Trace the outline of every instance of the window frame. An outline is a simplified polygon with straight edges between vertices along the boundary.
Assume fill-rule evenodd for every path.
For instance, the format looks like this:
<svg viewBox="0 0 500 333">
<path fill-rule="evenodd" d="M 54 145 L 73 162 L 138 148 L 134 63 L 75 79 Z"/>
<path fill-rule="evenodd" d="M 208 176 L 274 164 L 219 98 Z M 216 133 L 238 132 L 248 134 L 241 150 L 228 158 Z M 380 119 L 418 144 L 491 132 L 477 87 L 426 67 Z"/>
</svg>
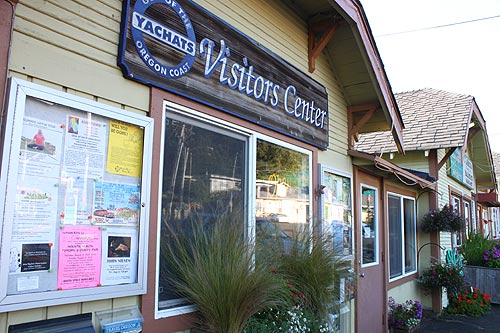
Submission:
<svg viewBox="0 0 500 333">
<path fill-rule="evenodd" d="M 416 200 L 414 197 L 395 192 L 387 191 L 386 200 L 389 201 L 389 196 L 398 197 L 400 202 L 401 213 L 400 217 L 401 229 L 402 233 L 401 236 L 402 254 L 401 256 L 402 272 L 399 276 L 391 277 L 390 265 L 391 261 L 390 244 L 390 237 L 387 237 L 388 259 L 387 268 L 388 272 L 389 282 L 393 282 L 411 275 L 416 273 L 418 269 L 417 264 L 417 249 L 418 245 L 417 240 L 417 211 Z M 404 230 L 405 232 L 404 219 L 404 215 L 405 211 L 404 204 L 404 199 L 411 200 L 413 203 L 414 213 L 413 219 L 414 235 L 413 239 L 415 246 L 415 250 L 413 254 L 414 255 L 415 269 L 407 272 L 406 270 L 405 259 L 406 252 Z M 388 223 L 388 227 L 387 231 L 389 234 L 389 220 Z M 387 211 L 387 217 L 389 219 L 389 215 Z M 387 210 L 389 209 L 387 204 Z"/>
<path fill-rule="evenodd" d="M 191 119 L 198 123 L 204 123 L 208 124 L 208 128 L 220 128 L 233 133 L 247 137 L 247 146 L 246 151 L 248 160 L 248 164 L 246 174 L 248 181 L 246 193 L 242 193 L 244 194 L 247 206 L 246 212 L 247 234 L 249 240 L 255 240 L 256 216 L 255 218 L 256 198 L 256 153 L 258 140 L 262 140 L 307 155 L 309 172 L 308 178 L 309 184 L 308 198 L 309 204 L 308 213 L 308 231 L 312 236 L 313 228 L 313 207 L 314 203 L 313 188 L 313 173 L 314 153 L 313 149 L 307 149 L 257 131 L 256 129 L 250 128 L 213 116 L 190 107 L 185 106 L 169 100 L 162 99 L 161 124 L 159 164 L 158 187 L 157 227 L 156 244 L 156 256 L 155 260 L 156 266 L 154 284 L 154 319 L 168 318 L 191 313 L 197 311 L 196 306 L 191 304 L 164 309 L 160 309 L 159 298 L 159 283 L 161 236 L 161 216 L 162 202 L 161 204 L 164 161 L 164 157 L 165 121 L 168 113 L 173 114 L 175 119 L 183 121 Z"/>
</svg>

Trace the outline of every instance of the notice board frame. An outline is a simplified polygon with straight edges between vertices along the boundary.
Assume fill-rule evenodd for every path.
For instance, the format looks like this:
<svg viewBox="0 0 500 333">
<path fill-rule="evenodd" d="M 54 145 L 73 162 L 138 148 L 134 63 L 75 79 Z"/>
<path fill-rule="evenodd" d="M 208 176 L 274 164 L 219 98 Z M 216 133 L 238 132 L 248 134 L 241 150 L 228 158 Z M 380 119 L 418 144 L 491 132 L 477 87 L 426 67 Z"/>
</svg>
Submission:
<svg viewBox="0 0 500 333">
<path fill-rule="evenodd" d="M 11 77 L 4 131 L 4 137 L 0 175 L 0 235 L 1 239 L 0 266 L 7 268 L 0 271 L 0 312 L 144 294 L 147 288 L 147 250 L 152 154 L 154 120 L 149 117 L 19 79 Z M 91 286 L 80 281 L 72 285 L 67 283 L 59 269 L 63 255 L 59 241 L 64 238 L 68 245 L 65 249 L 71 254 L 72 248 L 97 248 L 100 241 L 101 247 L 91 260 L 98 263 L 100 255 L 99 281 Z M 57 206 L 55 218 L 52 214 L 55 207 L 49 198 L 45 206 L 31 202 L 27 205 L 19 203 L 26 193 L 37 199 L 52 195 L 48 193 L 19 189 L 19 183 L 26 187 L 18 175 L 29 175 L 19 168 L 27 165 L 34 170 L 41 169 L 40 178 L 29 176 L 42 183 L 58 172 L 54 200 Z M 23 243 L 41 243 L 35 238 L 22 243 L 22 259 L 18 268 L 9 267 L 12 261 L 11 247 L 22 238 L 23 230 L 20 226 L 35 224 L 33 220 L 50 231 L 53 225 L 54 243 L 31 244 L 26 251 Z M 101 214 L 97 192 L 103 188 L 117 190 L 126 189 L 127 203 L 120 207 L 114 199 L 99 199 L 109 207 L 117 206 L 121 209 Z M 86 203 L 72 206 L 66 179 L 81 178 L 75 176 L 80 170 L 88 184 L 83 191 L 76 186 L 75 192 L 82 191 L 82 195 L 75 194 L 75 202 Z M 121 252 L 115 258 L 111 255 L 108 242 L 118 239 L 118 235 L 127 240 L 128 252 Z M 71 230 L 78 231 L 90 229 L 89 235 L 98 235 L 98 241 L 74 243 Z M 35 136 L 27 145 L 27 129 L 34 133 L 41 126 L 46 137 L 44 148 L 38 148 Z M 127 146 L 112 128 L 121 126 L 121 133 L 134 137 L 133 149 L 127 151 Z M 48 216 L 41 218 L 36 217 L 24 224 L 17 222 L 28 210 L 19 206 L 27 207 L 39 214 Z M 25 163 L 26 156 L 35 159 L 38 155 L 42 162 L 50 159 L 55 160 L 54 167 L 47 167 L 42 163 Z M 71 154 L 78 160 L 85 154 L 92 161 L 79 168 L 78 162 L 72 162 L 66 157 Z M 27 117 L 26 113 L 29 103 L 39 106 Z M 74 115 L 80 116 L 78 124 L 70 130 Z M 78 134 L 78 128 L 86 133 L 81 139 L 69 137 Z M 118 168 L 117 154 L 122 153 L 123 164 Z M 63 114 L 64 123 L 50 118 Z M 129 262 L 112 268 L 110 263 Z M 110 170 L 110 161 L 115 161 L 114 170 Z M 102 273 L 106 273 L 105 283 L 101 283 Z M 50 186 L 37 186 L 50 192 Z M 72 276 L 78 277 L 79 272 L 77 267 Z M 98 176 L 99 168 L 103 168 L 102 177 Z M 64 187 L 64 195 L 60 194 L 60 186 Z M 73 263 L 81 257 L 73 257 Z M 102 125 L 105 129 L 94 129 Z M 88 215 L 81 216 L 87 209 Z M 123 268 L 118 274 L 116 268 Z M 78 149 L 83 142 L 86 146 Z M 24 260 L 30 255 L 32 259 Z"/>
</svg>

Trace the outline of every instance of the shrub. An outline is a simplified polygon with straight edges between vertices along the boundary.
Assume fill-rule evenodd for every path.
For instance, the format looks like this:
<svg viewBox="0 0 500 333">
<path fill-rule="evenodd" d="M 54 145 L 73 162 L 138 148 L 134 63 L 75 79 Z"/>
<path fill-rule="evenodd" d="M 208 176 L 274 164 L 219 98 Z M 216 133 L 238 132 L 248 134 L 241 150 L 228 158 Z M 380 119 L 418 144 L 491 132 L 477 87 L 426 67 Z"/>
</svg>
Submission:
<svg viewBox="0 0 500 333">
<path fill-rule="evenodd" d="M 458 295 L 456 298 L 452 298 L 449 300 L 449 304 L 447 308 L 446 307 L 446 312 L 450 314 L 455 314 L 478 317 L 485 314 L 491 310 L 490 295 L 481 293 L 478 289 L 474 288 L 464 288 Z"/>
<path fill-rule="evenodd" d="M 485 237 L 482 234 L 473 232 L 468 235 L 468 238 L 464 240 L 462 245 L 459 250 L 460 254 L 463 256 L 465 264 L 475 266 L 485 266 L 484 257 L 485 251 L 489 250 L 494 246 L 495 242 L 492 240 Z"/>
<path fill-rule="evenodd" d="M 265 262 L 254 263 L 254 247 L 244 240 L 242 226 L 236 222 L 220 220 L 209 226 L 205 226 L 200 222 L 193 222 L 188 232 L 177 232 L 170 227 L 169 233 L 172 240 L 165 242 L 162 250 L 167 268 L 170 273 L 169 280 L 175 287 L 177 292 L 198 307 L 202 319 L 202 323 L 210 332 L 225 333 L 241 332 L 245 323 L 256 313 L 264 309 L 279 306 L 285 303 L 288 296 L 288 292 L 283 281 Z"/>
<path fill-rule="evenodd" d="M 453 232 L 459 232 L 463 230 L 465 223 L 464 218 L 455 210 L 450 206 L 446 205 L 441 208 L 443 209 L 431 210 L 425 214 L 422 219 L 420 228 L 424 232 L 434 232 L 438 231 Z"/>
</svg>

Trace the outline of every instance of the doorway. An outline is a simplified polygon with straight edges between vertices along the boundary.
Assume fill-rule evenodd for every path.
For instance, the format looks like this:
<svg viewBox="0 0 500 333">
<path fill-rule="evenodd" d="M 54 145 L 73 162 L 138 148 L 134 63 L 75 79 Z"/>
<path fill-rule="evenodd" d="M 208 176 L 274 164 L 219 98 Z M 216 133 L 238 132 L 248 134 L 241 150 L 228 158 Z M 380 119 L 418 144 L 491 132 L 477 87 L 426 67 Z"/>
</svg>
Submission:
<svg viewBox="0 0 500 333">
<path fill-rule="evenodd" d="M 355 217 L 356 250 L 357 270 L 356 327 L 357 332 L 367 332 L 378 333 L 387 331 L 386 320 L 386 297 L 384 251 L 385 247 L 384 234 L 384 216 L 382 196 L 383 192 L 381 179 L 357 170 L 355 182 L 355 200 L 356 204 Z"/>
</svg>

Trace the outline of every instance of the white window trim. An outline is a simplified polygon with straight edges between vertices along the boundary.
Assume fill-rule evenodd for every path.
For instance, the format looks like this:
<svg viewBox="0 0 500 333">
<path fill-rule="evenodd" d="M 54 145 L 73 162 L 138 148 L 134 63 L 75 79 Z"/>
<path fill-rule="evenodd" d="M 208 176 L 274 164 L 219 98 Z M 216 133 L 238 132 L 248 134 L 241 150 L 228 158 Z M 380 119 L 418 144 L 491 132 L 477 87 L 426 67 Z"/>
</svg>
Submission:
<svg viewBox="0 0 500 333">
<path fill-rule="evenodd" d="M 404 235 L 402 235 L 402 251 L 403 249 L 402 258 L 402 267 L 403 273 L 396 277 L 390 278 L 390 251 L 388 251 L 388 263 L 387 268 L 388 272 L 389 282 L 395 281 L 410 275 L 416 273 L 418 269 L 417 264 L 417 249 L 418 245 L 417 240 L 417 236 L 416 213 L 417 215 L 416 206 L 416 198 L 404 195 L 394 192 L 387 192 L 387 203 L 389 195 L 395 196 L 400 198 L 401 212 L 401 230 L 404 231 L 404 210 L 403 199 L 408 199 L 413 201 L 414 210 L 413 225 L 415 230 L 414 235 L 415 252 L 414 253 L 415 265 L 415 269 L 410 271 L 406 272 L 405 267 L 405 242 Z M 389 249 L 389 237 L 387 240 L 388 244 L 387 245 Z"/>
<path fill-rule="evenodd" d="M 258 139 L 278 145 L 282 147 L 308 155 L 309 181 L 309 205 L 308 214 L 310 217 L 308 223 L 308 232 L 312 235 L 313 230 L 312 219 L 313 208 L 312 167 L 312 151 L 291 144 L 226 121 L 178 104 L 170 101 L 164 101 L 163 105 L 161 131 L 161 138 L 164 139 L 165 135 L 165 121 L 167 113 L 172 113 L 184 118 L 190 118 L 209 123 L 211 125 L 223 128 L 231 132 L 238 133 L 248 137 L 248 157 L 249 161 L 247 179 L 248 177 L 248 195 L 247 199 L 248 205 L 247 217 L 248 225 L 248 235 L 250 239 L 255 239 L 255 190 L 256 178 L 255 174 L 256 164 L 256 148 Z M 155 319 L 166 318 L 191 313 L 197 311 L 197 307 L 193 305 L 187 305 L 161 310 L 159 307 L 159 300 L 158 296 L 159 288 L 159 278 L 158 273 L 160 268 L 160 264 L 161 216 L 161 198 L 162 186 L 158 187 L 158 213 L 156 247 L 157 254 L 156 259 L 155 294 Z M 158 178 L 160 183 L 162 182 L 163 174 L 164 145 L 163 140 L 160 149 L 160 161 Z"/>
</svg>

